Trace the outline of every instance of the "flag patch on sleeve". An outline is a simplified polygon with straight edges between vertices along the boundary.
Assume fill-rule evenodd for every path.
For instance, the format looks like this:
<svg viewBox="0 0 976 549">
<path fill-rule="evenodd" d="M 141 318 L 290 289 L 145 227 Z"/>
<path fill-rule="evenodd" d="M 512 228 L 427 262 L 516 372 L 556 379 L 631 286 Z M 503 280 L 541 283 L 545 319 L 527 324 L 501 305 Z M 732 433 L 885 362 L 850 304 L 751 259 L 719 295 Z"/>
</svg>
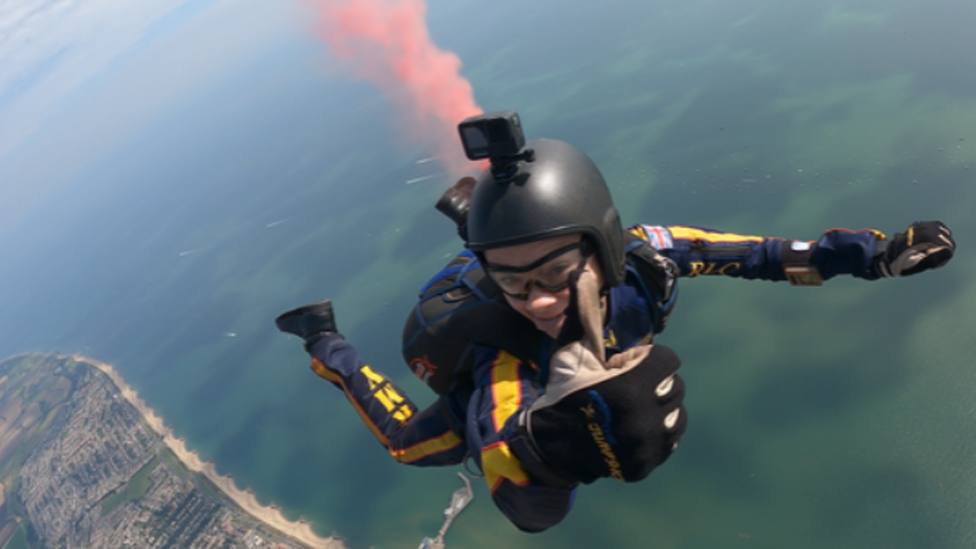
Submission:
<svg viewBox="0 0 976 549">
<path fill-rule="evenodd" d="M 673 248 L 673 241 L 670 233 L 666 227 L 662 226 L 657 226 L 641 225 L 641 229 L 647 237 L 646 240 L 651 246 L 658 250 L 665 249 L 669 249 Z"/>
</svg>

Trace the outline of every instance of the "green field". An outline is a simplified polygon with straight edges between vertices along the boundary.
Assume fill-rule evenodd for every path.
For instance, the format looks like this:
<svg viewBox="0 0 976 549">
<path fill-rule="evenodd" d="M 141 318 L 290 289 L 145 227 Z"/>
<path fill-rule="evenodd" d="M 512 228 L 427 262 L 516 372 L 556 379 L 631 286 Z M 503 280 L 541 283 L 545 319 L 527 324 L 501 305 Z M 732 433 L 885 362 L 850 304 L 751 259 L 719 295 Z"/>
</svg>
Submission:
<svg viewBox="0 0 976 549">
<path fill-rule="evenodd" d="M 20 477 L 16 476 L 10 479 L 6 479 L 5 487 L 5 501 L 6 513 L 8 517 L 27 517 L 26 512 L 17 495 L 20 485 Z"/>
<path fill-rule="evenodd" d="M 22 525 L 21 525 L 7 543 L 3 549 L 31 549 L 31 546 L 27 543 L 26 534 Z"/>
<path fill-rule="evenodd" d="M 150 475 L 158 463 L 158 457 L 153 457 L 150 461 L 139 470 L 129 481 L 125 487 L 107 495 L 101 502 L 101 516 L 105 516 L 117 507 L 121 505 L 138 499 L 144 496 L 151 486 Z"/>
<path fill-rule="evenodd" d="M 176 475 L 182 478 L 187 478 L 191 476 L 191 473 L 185 469 L 173 452 L 163 445 L 160 445 L 156 456 L 163 461 Z"/>
</svg>

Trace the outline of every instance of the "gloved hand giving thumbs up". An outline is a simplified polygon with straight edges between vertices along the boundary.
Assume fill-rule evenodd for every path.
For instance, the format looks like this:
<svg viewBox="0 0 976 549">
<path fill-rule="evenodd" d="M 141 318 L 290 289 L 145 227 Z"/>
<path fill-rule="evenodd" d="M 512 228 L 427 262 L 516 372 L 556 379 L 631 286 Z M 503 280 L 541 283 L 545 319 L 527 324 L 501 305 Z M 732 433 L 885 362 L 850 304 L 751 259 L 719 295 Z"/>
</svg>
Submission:
<svg viewBox="0 0 976 549">
<path fill-rule="evenodd" d="M 627 482 L 640 480 L 665 461 L 674 450 L 686 426 L 686 414 L 683 407 L 684 383 L 676 373 L 680 361 L 673 351 L 663 346 L 649 345 L 633 347 L 606 360 L 603 343 L 601 301 L 595 276 L 587 271 L 576 271 L 570 278 L 571 297 L 564 326 L 556 342 L 545 393 L 532 404 L 523 420 L 541 457 L 558 477 L 588 483 L 602 477 L 610 477 Z"/>
</svg>

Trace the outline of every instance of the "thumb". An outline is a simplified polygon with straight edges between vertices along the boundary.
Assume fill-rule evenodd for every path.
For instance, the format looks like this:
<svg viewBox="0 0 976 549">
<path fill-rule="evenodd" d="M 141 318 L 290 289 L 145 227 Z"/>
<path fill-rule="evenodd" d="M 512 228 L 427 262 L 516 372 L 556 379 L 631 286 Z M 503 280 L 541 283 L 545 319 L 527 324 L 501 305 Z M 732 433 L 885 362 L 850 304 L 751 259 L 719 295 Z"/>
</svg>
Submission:
<svg viewBox="0 0 976 549">
<path fill-rule="evenodd" d="M 565 312 L 566 318 L 561 331 L 556 341 L 556 348 L 559 349 L 578 342 L 603 363 L 602 313 L 600 301 L 599 289 L 595 275 L 589 271 L 582 268 L 571 273 L 569 279 L 570 301 Z"/>
<path fill-rule="evenodd" d="M 942 267 L 951 259 L 954 251 L 948 246 L 931 243 L 922 243 L 907 249 L 892 262 L 891 267 L 892 272 L 896 272 L 902 276 L 906 276 L 927 270 Z"/>
</svg>

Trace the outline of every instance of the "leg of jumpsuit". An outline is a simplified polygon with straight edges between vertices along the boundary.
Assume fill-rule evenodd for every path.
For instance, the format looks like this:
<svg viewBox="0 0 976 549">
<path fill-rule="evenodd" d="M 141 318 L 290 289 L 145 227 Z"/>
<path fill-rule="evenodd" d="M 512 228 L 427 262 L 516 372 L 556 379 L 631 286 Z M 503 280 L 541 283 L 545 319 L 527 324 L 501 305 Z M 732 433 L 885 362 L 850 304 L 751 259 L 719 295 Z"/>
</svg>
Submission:
<svg viewBox="0 0 976 549">
<path fill-rule="evenodd" d="M 315 373 L 343 390 L 361 419 L 396 461 L 421 466 L 460 464 L 466 452 L 466 446 L 455 434 L 445 418 L 440 400 L 418 414 L 416 406 L 387 378 L 362 361 L 354 348 L 339 334 L 331 334 L 317 341 L 309 350 L 312 360 L 311 368 Z"/>
</svg>

